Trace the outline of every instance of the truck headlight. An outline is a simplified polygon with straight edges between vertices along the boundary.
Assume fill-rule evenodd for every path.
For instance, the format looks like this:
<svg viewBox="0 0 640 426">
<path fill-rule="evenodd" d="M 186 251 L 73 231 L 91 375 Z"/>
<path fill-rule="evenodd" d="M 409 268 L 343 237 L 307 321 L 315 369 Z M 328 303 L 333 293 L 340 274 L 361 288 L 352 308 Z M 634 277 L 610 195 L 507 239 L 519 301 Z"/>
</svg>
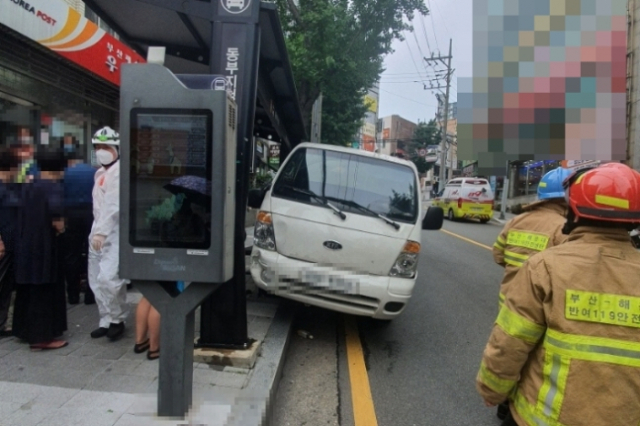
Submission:
<svg viewBox="0 0 640 426">
<path fill-rule="evenodd" d="M 276 251 L 276 244 L 274 231 L 271 214 L 261 210 L 258 214 L 254 229 L 254 246 L 271 251 Z"/>
<path fill-rule="evenodd" d="M 420 243 L 413 241 L 407 241 L 402 251 L 399 255 L 390 271 L 389 275 L 404 278 L 414 278 L 416 274 L 420 249 Z"/>
</svg>

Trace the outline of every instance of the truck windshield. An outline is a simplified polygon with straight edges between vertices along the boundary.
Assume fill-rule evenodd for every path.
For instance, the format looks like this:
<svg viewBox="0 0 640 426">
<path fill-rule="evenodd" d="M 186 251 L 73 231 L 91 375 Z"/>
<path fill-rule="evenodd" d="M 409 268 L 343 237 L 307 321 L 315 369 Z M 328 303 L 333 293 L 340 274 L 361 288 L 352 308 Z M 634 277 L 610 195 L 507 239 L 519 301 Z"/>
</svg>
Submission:
<svg viewBox="0 0 640 426">
<path fill-rule="evenodd" d="M 418 214 L 418 199 L 415 173 L 410 167 L 387 161 L 353 154 L 313 148 L 307 148 L 296 151 L 284 167 L 274 185 L 272 196 L 312 204 L 322 205 L 322 201 L 303 192 L 309 191 L 334 203 L 344 212 L 368 216 L 379 214 L 396 221 L 408 223 L 416 223 Z M 296 191 L 291 189 L 296 188 L 303 191 Z"/>
</svg>

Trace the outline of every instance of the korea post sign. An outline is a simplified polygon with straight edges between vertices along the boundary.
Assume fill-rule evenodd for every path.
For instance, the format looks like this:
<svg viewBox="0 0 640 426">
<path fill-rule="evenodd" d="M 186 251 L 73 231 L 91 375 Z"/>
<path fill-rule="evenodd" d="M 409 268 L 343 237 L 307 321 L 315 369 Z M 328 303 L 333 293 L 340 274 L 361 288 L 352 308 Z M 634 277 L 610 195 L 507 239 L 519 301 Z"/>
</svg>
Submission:
<svg viewBox="0 0 640 426">
<path fill-rule="evenodd" d="M 123 44 L 61 0 L 1 0 L 0 5 L 0 23 L 35 41 L 88 70 L 116 85 L 120 85 L 120 69 L 122 64 L 133 63 L 142 63 L 146 61 L 132 49 Z"/>
</svg>

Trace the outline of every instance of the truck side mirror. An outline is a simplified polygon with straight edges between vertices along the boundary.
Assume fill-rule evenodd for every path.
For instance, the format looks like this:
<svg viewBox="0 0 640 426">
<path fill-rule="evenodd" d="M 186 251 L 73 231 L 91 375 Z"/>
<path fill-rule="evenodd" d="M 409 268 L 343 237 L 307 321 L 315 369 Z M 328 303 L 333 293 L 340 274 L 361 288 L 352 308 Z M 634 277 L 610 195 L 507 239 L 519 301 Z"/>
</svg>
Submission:
<svg viewBox="0 0 640 426">
<path fill-rule="evenodd" d="M 266 194 L 266 193 L 271 185 L 266 185 L 261 188 L 253 189 L 249 190 L 248 197 L 248 206 L 255 209 L 259 209 L 261 206 Z"/>
<path fill-rule="evenodd" d="M 429 207 L 424 218 L 422 222 L 422 230 L 439 230 L 442 228 L 444 217 L 444 213 L 441 207 Z"/>
</svg>

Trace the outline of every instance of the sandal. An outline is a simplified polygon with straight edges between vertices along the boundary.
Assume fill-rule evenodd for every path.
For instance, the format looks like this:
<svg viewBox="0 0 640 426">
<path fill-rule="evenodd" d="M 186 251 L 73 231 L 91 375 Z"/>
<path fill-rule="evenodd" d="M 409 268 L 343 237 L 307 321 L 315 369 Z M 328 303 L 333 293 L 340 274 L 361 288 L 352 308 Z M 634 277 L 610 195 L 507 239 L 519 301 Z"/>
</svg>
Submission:
<svg viewBox="0 0 640 426">
<path fill-rule="evenodd" d="M 160 350 L 159 349 L 154 351 L 149 350 L 147 353 L 147 359 L 150 360 L 155 360 L 159 358 L 159 354 Z"/>
<path fill-rule="evenodd" d="M 149 339 L 145 339 L 147 340 L 141 343 L 136 343 L 134 346 L 134 351 L 137 355 L 138 354 L 145 352 L 149 347 L 150 346 Z"/>
<path fill-rule="evenodd" d="M 59 340 L 55 340 L 45 343 L 36 344 L 30 345 L 31 352 L 32 351 L 53 350 L 62 348 L 67 346 L 68 342 L 67 341 Z"/>
</svg>

